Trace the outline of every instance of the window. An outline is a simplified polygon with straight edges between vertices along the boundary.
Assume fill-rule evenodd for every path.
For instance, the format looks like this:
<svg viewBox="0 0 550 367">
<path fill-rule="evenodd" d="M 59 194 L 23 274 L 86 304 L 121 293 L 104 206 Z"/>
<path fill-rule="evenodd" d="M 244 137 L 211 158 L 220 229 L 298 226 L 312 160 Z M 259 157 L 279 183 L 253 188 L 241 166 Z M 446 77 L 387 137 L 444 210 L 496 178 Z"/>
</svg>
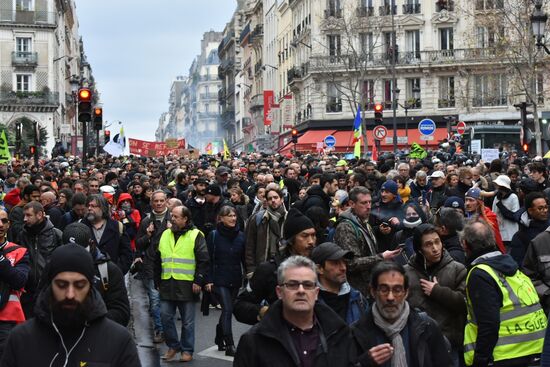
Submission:
<svg viewBox="0 0 550 367">
<path fill-rule="evenodd" d="M 374 44 L 373 39 L 373 34 L 369 32 L 370 33 L 360 33 L 360 47 L 361 57 L 365 59 L 365 60 L 372 61 L 373 59 Z"/>
<path fill-rule="evenodd" d="M 16 10 L 21 11 L 32 11 L 34 8 L 33 0 L 16 0 Z"/>
<path fill-rule="evenodd" d="M 485 10 L 498 9 L 502 9 L 504 6 L 504 0 L 476 0 L 475 7 L 476 10 Z"/>
<path fill-rule="evenodd" d="M 326 18 L 331 17 L 335 17 L 339 18 L 342 17 L 340 0 L 328 0 L 327 7 L 325 11 L 325 16 Z"/>
<path fill-rule="evenodd" d="M 403 14 L 416 14 L 420 13 L 421 9 L 421 6 L 419 0 L 406 0 L 404 4 L 403 5 Z"/>
<path fill-rule="evenodd" d="M 342 107 L 341 94 L 336 85 L 334 84 L 328 84 L 327 93 L 327 99 L 326 112 L 342 112 Z"/>
<path fill-rule="evenodd" d="M 363 98 L 365 102 L 365 110 L 372 110 L 374 106 L 375 92 L 375 81 L 373 80 L 365 80 L 363 83 Z"/>
<path fill-rule="evenodd" d="M 388 80 L 384 80 L 384 107 L 387 108 L 392 108 L 393 95 L 392 91 L 393 87 L 392 84 L 393 84 L 391 79 L 386 79 Z"/>
<path fill-rule="evenodd" d="M 453 32 L 453 28 L 441 28 L 439 29 L 440 39 L 440 49 L 443 50 L 453 50 L 454 48 Z"/>
<path fill-rule="evenodd" d="M 209 111 L 210 108 L 208 103 L 205 103 L 204 108 L 205 113 L 207 114 L 211 111 Z"/>
<path fill-rule="evenodd" d="M 494 75 L 478 75 L 474 77 L 474 93 L 473 106 L 477 107 L 484 106 L 501 106 L 507 104 L 507 79 L 505 74 L 496 74 Z"/>
<path fill-rule="evenodd" d="M 397 11 L 397 7 L 395 4 L 395 0 L 383 0 L 383 4 L 380 8 L 380 14 L 381 16 L 390 15 L 396 15 Z"/>
<path fill-rule="evenodd" d="M 421 108 L 421 99 L 420 78 L 412 78 L 406 80 L 406 106 L 410 109 Z"/>
<path fill-rule="evenodd" d="M 411 31 L 406 31 L 405 37 L 406 39 L 406 56 L 407 60 L 412 60 L 416 59 L 416 60 L 420 59 L 420 30 L 413 30 Z"/>
<path fill-rule="evenodd" d="M 29 92 L 30 90 L 31 79 L 31 75 L 29 74 L 17 74 L 16 77 L 16 82 L 17 92 Z"/>
<path fill-rule="evenodd" d="M 340 35 L 328 35 L 327 37 L 327 41 L 328 45 L 330 58 L 331 62 L 336 62 L 338 59 L 341 53 L 341 39 Z"/>
<path fill-rule="evenodd" d="M 31 52 L 32 39 L 29 37 L 17 37 L 16 40 L 16 51 L 19 53 L 24 53 Z"/>
<path fill-rule="evenodd" d="M 454 76 L 446 76 L 439 79 L 439 93 L 438 108 L 444 108 L 455 107 L 455 101 L 454 80 Z"/>
<path fill-rule="evenodd" d="M 387 60 L 392 60 L 392 55 L 395 59 L 395 61 L 397 61 L 398 53 L 398 47 L 396 46 L 394 42 L 395 32 L 385 32 L 383 33 L 384 47 L 384 53 L 386 57 Z M 395 47 L 392 47 L 392 45 L 395 45 Z"/>
<path fill-rule="evenodd" d="M 501 39 L 504 34 L 504 28 L 502 27 L 498 28 L 497 30 L 486 27 L 477 27 L 477 48 L 492 48 L 496 46 L 498 41 Z"/>
</svg>

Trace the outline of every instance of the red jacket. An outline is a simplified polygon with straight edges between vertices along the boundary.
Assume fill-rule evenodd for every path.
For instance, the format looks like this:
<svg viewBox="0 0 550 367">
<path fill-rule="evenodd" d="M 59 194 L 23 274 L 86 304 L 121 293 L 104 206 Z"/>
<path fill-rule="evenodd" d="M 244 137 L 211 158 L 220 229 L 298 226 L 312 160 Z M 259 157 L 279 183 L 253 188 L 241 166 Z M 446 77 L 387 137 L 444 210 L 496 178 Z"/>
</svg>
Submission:
<svg viewBox="0 0 550 367">
<path fill-rule="evenodd" d="M 141 216 L 138 210 L 135 208 L 133 199 L 131 195 L 127 193 L 121 193 L 118 199 L 117 206 L 117 210 L 113 214 L 113 219 L 123 223 L 129 236 L 131 240 L 131 246 L 133 252 L 136 248 L 135 244 L 135 240 L 137 233 L 141 220 Z M 131 203 L 132 209 L 129 215 L 125 214 L 121 215 L 122 208 L 121 207 L 122 202 L 127 200 Z"/>
<path fill-rule="evenodd" d="M 485 211 L 484 213 L 489 222 L 493 229 L 497 246 L 502 253 L 505 254 L 506 250 L 504 245 L 502 239 L 499 228 L 497 217 L 495 213 L 487 207 L 485 207 Z"/>
</svg>

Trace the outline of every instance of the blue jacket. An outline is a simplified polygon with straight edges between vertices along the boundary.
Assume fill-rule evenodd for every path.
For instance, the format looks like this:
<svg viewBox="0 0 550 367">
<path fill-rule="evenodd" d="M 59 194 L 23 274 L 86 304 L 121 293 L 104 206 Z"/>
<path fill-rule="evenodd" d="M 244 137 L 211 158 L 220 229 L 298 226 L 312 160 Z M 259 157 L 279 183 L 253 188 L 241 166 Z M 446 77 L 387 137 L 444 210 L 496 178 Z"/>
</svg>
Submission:
<svg viewBox="0 0 550 367">
<path fill-rule="evenodd" d="M 349 294 L 348 304 L 347 309 L 345 321 L 349 325 L 360 319 L 369 309 L 369 305 L 367 299 L 357 290 L 353 288 L 347 282 L 342 285 L 340 292 L 338 296 L 343 296 Z M 330 307 L 323 297 L 327 292 L 321 288 L 318 301 Z M 335 309 L 334 311 L 338 313 Z"/>
<path fill-rule="evenodd" d="M 212 282 L 215 286 L 219 286 L 235 288 L 239 288 L 242 284 L 244 264 L 245 240 L 245 235 L 241 230 L 232 241 L 228 236 L 222 234 L 217 228 L 207 236 L 207 245 L 210 258 L 210 268 L 207 282 Z"/>
</svg>

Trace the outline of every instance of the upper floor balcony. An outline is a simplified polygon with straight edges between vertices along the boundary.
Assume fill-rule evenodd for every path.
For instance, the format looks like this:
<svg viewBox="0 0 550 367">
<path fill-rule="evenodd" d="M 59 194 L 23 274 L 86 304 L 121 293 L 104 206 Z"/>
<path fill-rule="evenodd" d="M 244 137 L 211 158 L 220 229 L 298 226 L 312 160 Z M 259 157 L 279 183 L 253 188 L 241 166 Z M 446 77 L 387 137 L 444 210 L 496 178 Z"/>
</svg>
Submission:
<svg viewBox="0 0 550 367">
<path fill-rule="evenodd" d="M 218 95 L 214 93 L 200 93 L 199 96 L 201 100 L 214 100 L 218 98 Z"/>
<path fill-rule="evenodd" d="M 40 92 L 26 92 L 4 91 L 0 91 L 0 110 L 22 109 L 37 111 L 44 111 L 55 110 L 59 104 L 59 93 L 57 92 L 44 91 Z"/>
<path fill-rule="evenodd" d="M 38 56 L 37 52 L 25 52 L 16 51 L 12 52 L 12 66 L 17 66 L 32 67 L 37 66 L 38 62 Z"/>
<path fill-rule="evenodd" d="M 25 10 L 17 10 L 10 8 L 11 5 L 11 1 L 4 1 L 0 6 L 0 25 L 7 23 L 14 24 L 30 25 L 40 27 L 56 27 L 56 12 Z M 5 6 L 4 3 L 8 3 L 10 6 Z"/>
<path fill-rule="evenodd" d="M 342 18 L 342 9 L 338 8 L 333 8 L 329 9 L 325 9 L 324 12 L 324 18 L 327 19 L 331 17 L 338 18 Z"/>
<path fill-rule="evenodd" d="M 395 5 L 383 5 L 379 7 L 379 15 L 381 16 L 396 15 L 397 13 L 397 6 Z"/>
<path fill-rule="evenodd" d="M 334 56 L 324 55 L 311 56 L 310 68 L 312 73 L 316 73 L 331 72 L 340 70 L 345 71 L 364 69 L 388 68 L 392 63 L 392 56 L 395 57 L 395 63 L 396 67 L 401 68 L 423 66 L 447 66 L 469 64 L 476 64 L 499 63 L 503 52 L 492 48 L 473 48 L 469 49 L 435 50 L 402 52 L 398 52 L 394 55 L 392 52 L 374 53 L 367 54 L 363 56 L 345 55 Z"/>
<path fill-rule="evenodd" d="M 249 107 L 251 111 L 259 109 L 263 109 L 264 104 L 263 101 L 263 94 L 256 94 L 251 98 Z"/>
</svg>

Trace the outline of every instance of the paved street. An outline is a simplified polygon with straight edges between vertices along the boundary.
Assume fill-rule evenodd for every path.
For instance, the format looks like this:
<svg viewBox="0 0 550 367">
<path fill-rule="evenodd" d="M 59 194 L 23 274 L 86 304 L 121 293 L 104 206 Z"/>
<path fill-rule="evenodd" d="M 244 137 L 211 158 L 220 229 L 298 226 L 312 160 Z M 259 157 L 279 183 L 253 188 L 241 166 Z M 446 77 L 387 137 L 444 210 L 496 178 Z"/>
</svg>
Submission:
<svg viewBox="0 0 550 367">
<path fill-rule="evenodd" d="M 220 310 L 210 310 L 210 316 L 203 316 L 200 310 L 200 304 L 197 303 L 196 313 L 195 340 L 195 348 L 194 359 L 191 363 L 169 362 L 170 363 L 161 362 L 160 356 L 165 353 L 167 348 L 165 344 L 154 344 L 152 338 L 152 327 L 148 311 L 148 302 L 147 297 L 139 281 L 132 279 L 130 285 L 131 304 L 133 319 L 133 323 L 132 327 L 143 367 L 152 367 L 182 365 L 198 367 L 204 367 L 208 366 L 217 367 L 227 367 L 232 365 L 233 358 L 225 356 L 224 352 L 218 352 L 217 347 L 214 343 L 215 328 L 220 314 Z M 233 328 L 236 343 L 238 339 L 249 327 L 234 320 Z M 181 324 L 178 320 L 177 324 L 178 332 L 181 328 Z"/>
</svg>

